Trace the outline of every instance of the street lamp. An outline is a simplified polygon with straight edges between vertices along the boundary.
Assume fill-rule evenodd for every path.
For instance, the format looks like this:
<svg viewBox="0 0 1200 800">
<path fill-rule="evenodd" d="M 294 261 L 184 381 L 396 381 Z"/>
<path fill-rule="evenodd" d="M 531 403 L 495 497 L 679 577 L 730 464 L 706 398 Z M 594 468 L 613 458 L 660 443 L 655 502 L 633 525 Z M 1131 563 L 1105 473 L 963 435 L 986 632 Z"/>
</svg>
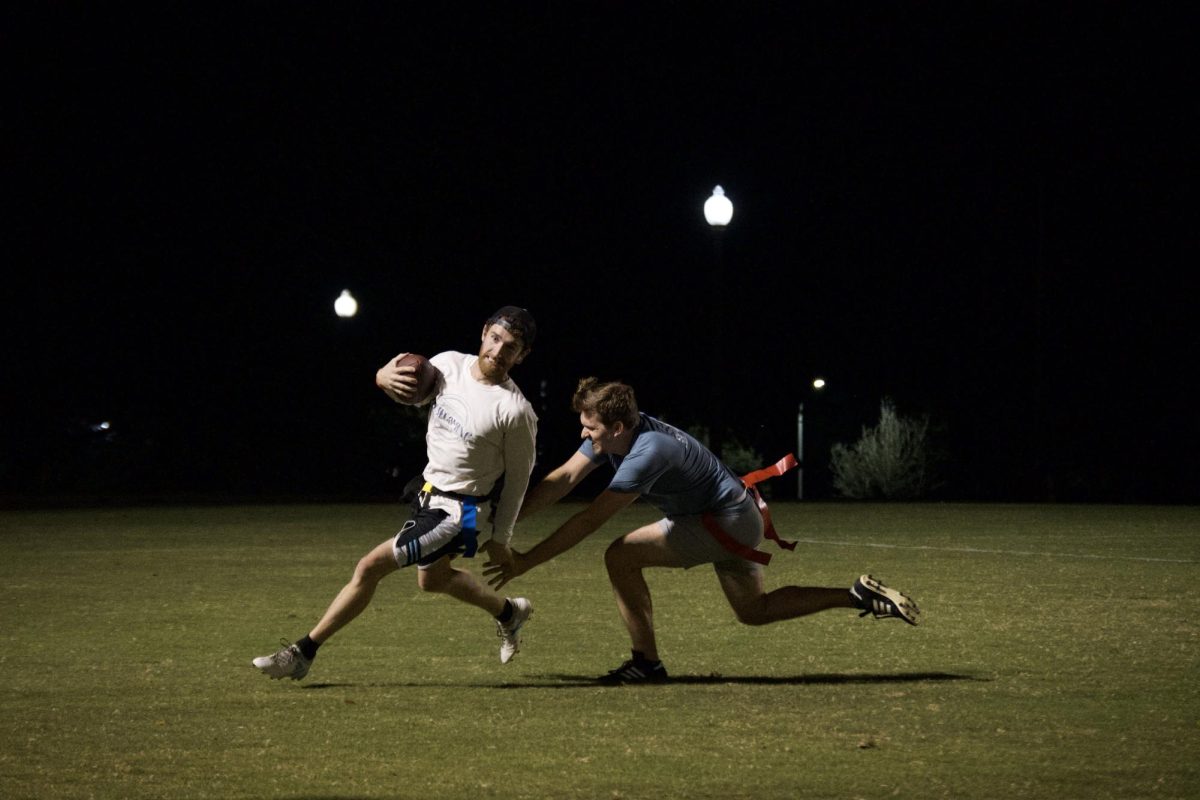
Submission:
<svg viewBox="0 0 1200 800">
<path fill-rule="evenodd" d="M 345 318 L 349 318 L 356 315 L 358 308 L 357 302 L 348 289 L 344 289 L 334 303 L 334 310 L 338 317 Z"/>
<path fill-rule="evenodd" d="M 733 205 L 720 185 L 714 187 L 712 195 L 707 199 L 704 205 L 704 213 L 707 223 L 716 228 L 723 228 L 730 223 L 733 213 Z"/>
<path fill-rule="evenodd" d="M 704 216 L 712 231 L 714 256 L 708 292 L 708 302 L 710 306 L 710 320 L 720 319 L 719 311 L 721 304 L 719 299 L 722 295 L 723 262 L 722 241 L 725 230 L 732 218 L 734 207 L 721 186 L 717 185 L 703 206 Z M 726 387 L 716 386 L 711 398 L 713 418 L 710 422 L 710 448 L 720 458 L 724 420 L 724 395 Z M 712 341 L 712 356 L 715 363 L 724 364 L 724 331 L 715 324 L 710 326 Z"/>
<path fill-rule="evenodd" d="M 803 500 L 804 450 L 804 401 L 798 405 L 797 426 L 797 459 L 798 463 L 797 474 L 797 500 Z M 811 385 L 814 392 L 821 392 L 826 386 L 826 382 L 822 377 L 818 377 L 813 380 Z"/>
<path fill-rule="evenodd" d="M 703 208 L 705 218 L 713 233 L 715 260 L 710 291 L 716 293 L 721 291 L 720 279 L 723 268 L 722 244 L 723 234 L 733 215 L 733 205 L 721 186 L 714 186 L 712 195 L 705 201 Z"/>
</svg>

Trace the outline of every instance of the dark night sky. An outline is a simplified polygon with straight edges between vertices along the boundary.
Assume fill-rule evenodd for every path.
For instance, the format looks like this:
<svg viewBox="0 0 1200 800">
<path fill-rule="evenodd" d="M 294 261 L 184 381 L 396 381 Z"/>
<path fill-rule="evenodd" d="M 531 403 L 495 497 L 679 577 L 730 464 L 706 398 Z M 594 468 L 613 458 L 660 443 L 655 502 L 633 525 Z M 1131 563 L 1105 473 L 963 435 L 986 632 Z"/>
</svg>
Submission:
<svg viewBox="0 0 1200 800">
<path fill-rule="evenodd" d="M 0 478 L 12 493 L 205 491 L 234 496 L 392 492 L 386 469 L 414 452 L 397 446 L 393 409 L 371 383 L 376 366 L 399 351 L 474 350 L 483 317 L 507 302 L 529 306 L 543 329 L 535 354 L 513 375 L 540 410 L 547 468 L 569 455 L 575 429 L 567 398 L 576 379 L 591 374 L 633 382 L 645 409 L 684 424 L 704 419 L 714 396 L 725 395 L 728 423 L 771 459 L 794 448 L 796 404 L 805 399 L 811 446 L 853 440 L 889 396 L 903 413 L 931 416 L 948 456 L 947 499 L 1200 502 L 1195 391 L 1194 191 L 1195 15 L 1166 4 L 1069 3 L 740 5 L 718 13 L 682 5 L 542 4 L 439 13 L 376 4 L 317 11 L 315 5 L 249 3 L 222 10 L 203 4 L 129 13 L 62 4 L 6 14 L 4 56 L 14 86 L 5 113 L 7 214 L 3 375 L 7 422 Z M 735 202 L 735 218 L 717 247 L 700 206 L 718 182 Z M 335 319 L 331 303 L 347 287 L 362 304 L 354 321 Z M 832 387 L 819 400 L 802 394 L 817 373 Z M 87 422 L 113 421 L 109 435 L 87 433 Z"/>
</svg>

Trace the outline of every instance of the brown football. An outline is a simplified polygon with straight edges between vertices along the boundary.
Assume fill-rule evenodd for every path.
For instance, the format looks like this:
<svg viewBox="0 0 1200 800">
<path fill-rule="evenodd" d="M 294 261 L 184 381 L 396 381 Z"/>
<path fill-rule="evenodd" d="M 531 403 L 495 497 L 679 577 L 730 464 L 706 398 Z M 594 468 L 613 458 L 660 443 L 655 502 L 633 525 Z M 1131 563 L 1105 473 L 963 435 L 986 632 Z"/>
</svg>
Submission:
<svg viewBox="0 0 1200 800">
<path fill-rule="evenodd" d="M 436 390 L 440 373 L 425 356 L 414 353 L 409 353 L 396 360 L 396 366 L 416 366 L 415 376 L 417 380 L 417 386 L 412 404 L 423 404 Z"/>
</svg>

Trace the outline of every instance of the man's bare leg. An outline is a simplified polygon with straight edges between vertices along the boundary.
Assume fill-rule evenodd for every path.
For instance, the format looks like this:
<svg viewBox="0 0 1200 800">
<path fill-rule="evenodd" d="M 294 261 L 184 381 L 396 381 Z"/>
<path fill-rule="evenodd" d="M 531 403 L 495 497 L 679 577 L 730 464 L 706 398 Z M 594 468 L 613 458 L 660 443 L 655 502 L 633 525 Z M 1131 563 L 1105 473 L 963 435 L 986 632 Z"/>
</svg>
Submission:
<svg viewBox="0 0 1200 800">
<path fill-rule="evenodd" d="M 471 572 L 452 567 L 450 557 L 444 557 L 428 567 L 419 570 L 418 581 L 420 588 L 425 591 L 446 594 L 462 602 L 481 608 L 493 616 L 499 616 L 504 610 L 506 599 L 475 577 Z"/>
<path fill-rule="evenodd" d="M 659 661 L 654 629 L 652 602 L 648 586 L 643 575 L 643 569 L 649 567 L 683 567 L 679 559 L 666 545 L 666 536 L 656 522 L 638 529 L 613 542 L 606 552 L 605 562 L 621 616 L 630 635 L 632 650 L 639 652 L 649 661 Z"/>
<path fill-rule="evenodd" d="M 834 608 L 855 608 L 853 599 L 846 588 L 786 586 L 768 593 L 764 591 L 762 569 L 757 569 L 748 573 L 735 573 L 717 570 L 718 579 L 729 603 L 739 621 L 748 625 L 762 625 L 803 616 Z"/>
<path fill-rule="evenodd" d="M 322 643 L 358 616 L 370 604 L 378 584 L 383 578 L 399 569 L 393 554 L 393 540 L 389 539 L 376 547 L 360 560 L 350 581 L 341 589 L 317 624 L 309 633 L 309 638 L 318 644 Z"/>
<path fill-rule="evenodd" d="M 351 580 L 341 589 L 317 624 L 310 633 L 294 644 L 285 642 L 283 648 L 271 655 L 255 658 L 251 664 L 273 679 L 291 678 L 298 681 L 306 676 L 321 644 L 355 618 L 369 605 L 380 579 L 399 569 L 392 554 L 392 541 L 388 540 L 372 550 L 358 562 Z"/>
</svg>

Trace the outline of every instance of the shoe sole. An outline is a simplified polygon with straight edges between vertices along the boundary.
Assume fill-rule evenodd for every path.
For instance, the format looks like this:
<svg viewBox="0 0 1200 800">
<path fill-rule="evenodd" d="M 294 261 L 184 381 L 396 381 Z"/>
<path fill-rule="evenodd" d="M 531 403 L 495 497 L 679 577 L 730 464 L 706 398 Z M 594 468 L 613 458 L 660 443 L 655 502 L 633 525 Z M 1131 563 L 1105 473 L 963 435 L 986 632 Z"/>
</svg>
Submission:
<svg viewBox="0 0 1200 800">
<path fill-rule="evenodd" d="M 911 625 L 917 626 L 916 615 L 920 613 L 918 606 L 912 599 L 900 592 L 885 586 L 870 575 L 860 577 L 861 584 L 869 590 L 887 599 L 896 609 L 898 613 L 890 616 L 901 619 Z"/>
<path fill-rule="evenodd" d="M 281 680 L 285 678 L 290 678 L 294 680 L 302 680 L 307 674 L 308 670 L 305 670 L 302 674 L 298 676 L 294 674 L 282 675 L 274 675 L 267 671 L 271 664 L 263 665 L 257 664 L 258 658 L 251 661 L 253 667 L 257 669 L 272 680 Z"/>
<path fill-rule="evenodd" d="M 612 686 L 631 685 L 655 684 L 659 685 L 671 682 L 669 676 L 659 676 L 640 678 L 611 677 L 607 675 L 596 678 L 596 684 Z"/>
<path fill-rule="evenodd" d="M 289 678 L 293 680 L 302 680 L 308 674 L 298 676 L 294 675 L 272 675 L 259 667 L 261 673 L 273 680 L 282 680 L 286 678 Z"/>
<path fill-rule="evenodd" d="M 643 671 L 638 667 L 632 666 L 619 668 L 597 678 L 596 682 L 603 685 L 618 685 L 652 683 L 658 684 L 670 682 L 669 675 L 664 666 L 656 670 Z M 625 674 L 627 669 L 638 669 L 637 674 Z"/>
</svg>

